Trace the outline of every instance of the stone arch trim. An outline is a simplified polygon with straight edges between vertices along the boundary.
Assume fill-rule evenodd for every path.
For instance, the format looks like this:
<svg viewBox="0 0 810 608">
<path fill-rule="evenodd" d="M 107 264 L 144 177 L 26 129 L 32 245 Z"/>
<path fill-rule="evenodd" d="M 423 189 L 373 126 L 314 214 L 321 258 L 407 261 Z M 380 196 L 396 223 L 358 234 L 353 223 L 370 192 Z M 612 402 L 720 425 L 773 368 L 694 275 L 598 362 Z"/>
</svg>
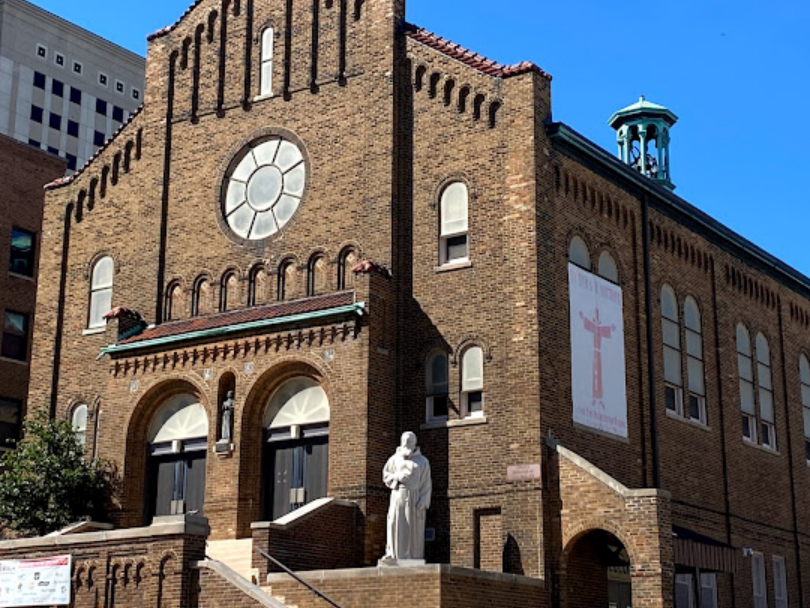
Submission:
<svg viewBox="0 0 810 608">
<path fill-rule="evenodd" d="M 150 423 L 159 409 L 168 398 L 176 394 L 184 392 L 192 393 L 198 398 L 205 409 L 209 420 L 209 445 L 213 441 L 212 437 L 216 430 L 216 412 L 209 397 L 209 390 L 198 379 L 191 375 L 176 374 L 148 388 L 140 398 L 127 419 L 125 426 L 126 445 L 122 475 L 124 480 L 122 502 L 125 524 L 139 525 L 143 516 L 145 503 L 146 459 L 146 437 Z"/>
<path fill-rule="evenodd" d="M 454 368 L 458 365 L 464 352 L 472 346 L 479 346 L 483 349 L 485 362 L 488 363 L 493 360 L 493 350 L 488 340 L 476 334 L 469 334 L 462 339 L 451 355 L 450 363 Z"/>
<path fill-rule="evenodd" d="M 567 565 L 568 558 L 579 540 L 585 537 L 588 533 L 598 531 L 605 531 L 613 535 L 621 542 L 628 554 L 632 566 L 640 563 L 638 553 L 635 547 L 630 541 L 631 535 L 623 528 L 625 527 L 608 518 L 593 517 L 575 522 L 563 527 L 563 565 Z"/>
<path fill-rule="evenodd" d="M 477 189 L 473 180 L 468 174 L 461 172 L 455 172 L 448 175 L 438 182 L 431 194 L 429 205 L 431 209 L 438 210 L 440 203 L 442 194 L 447 187 L 456 182 L 460 182 L 465 184 L 468 190 L 468 199 L 470 203 L 477 201 L 478 196 Z"/>
</svg>

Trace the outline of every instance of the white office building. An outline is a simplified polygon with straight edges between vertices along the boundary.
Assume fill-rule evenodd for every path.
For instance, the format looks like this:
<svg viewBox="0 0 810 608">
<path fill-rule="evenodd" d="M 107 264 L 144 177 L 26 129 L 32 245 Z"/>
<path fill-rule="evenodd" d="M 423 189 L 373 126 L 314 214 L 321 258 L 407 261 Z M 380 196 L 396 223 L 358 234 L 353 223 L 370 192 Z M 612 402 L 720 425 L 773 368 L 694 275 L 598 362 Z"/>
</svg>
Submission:
<svg viewBox="0 0 810 608">
<path fill-rule="evenodd" d="M 141 104 L 144 89 L 145 59 L 24 0 L 0 0 L 0 132 L 65 158 L 71 172 L 85 163 L 93 154 Z"/>
</svg>

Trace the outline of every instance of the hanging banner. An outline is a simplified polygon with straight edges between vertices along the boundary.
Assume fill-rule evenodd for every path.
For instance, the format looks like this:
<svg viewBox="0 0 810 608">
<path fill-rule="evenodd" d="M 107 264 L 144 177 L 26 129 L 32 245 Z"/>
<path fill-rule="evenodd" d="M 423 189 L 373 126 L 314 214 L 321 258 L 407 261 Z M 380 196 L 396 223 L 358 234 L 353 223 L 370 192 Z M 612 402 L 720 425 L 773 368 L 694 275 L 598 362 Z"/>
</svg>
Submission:
<svg viewBox="0 0 810 608">
<path fill-rule="evenodd" d="M 71 556 L 61 556 L 41 559 L 19 560 L 8 560 L 0 561 L 0 608 L 8 608 L 69 605 L 71 597 Z"/>
<path fill-rule="evenodd" d="M 620 287 L 569 262 L 570 316 L 573 418 L 575 423 L 624 438 L 628 438 L 622 292 Z"/>
</svg>

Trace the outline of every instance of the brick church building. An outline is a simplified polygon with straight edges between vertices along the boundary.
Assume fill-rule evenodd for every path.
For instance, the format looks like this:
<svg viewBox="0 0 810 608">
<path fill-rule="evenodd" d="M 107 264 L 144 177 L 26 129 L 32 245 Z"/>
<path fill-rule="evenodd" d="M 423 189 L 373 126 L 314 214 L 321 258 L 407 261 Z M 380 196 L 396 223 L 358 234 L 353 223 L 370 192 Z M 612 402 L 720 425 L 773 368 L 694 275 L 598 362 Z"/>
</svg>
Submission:
<svg viewBox="0 0 810 608">
<path fill-rule="evenodd" d="M 534 64 L 501 65 L 407 23 L 404 0 L 197 0 L 176 23 L 150 36 L 144 106 L 83 169 L 48 186 L 28 409 L 73 421 L 88 455 L 114 461 L 122 479 L 113 529 L 0 543 L 0 556 L 73 555 L 74 606 L 327 606 L 312 590 L 280 573 L 269 553 L 345 608 L 408 605 L 447 607 L 785 608 L 810 603 L 810 280 L 674 195 L 668 155 L 675 114 L 644 99 L 612 116 L 621 150 L 618 159 L 551 117 L 551 77 Z M 384 550 L 388 493 L 380 473 L 403 431 L 414 430 L 433 470 L 433 499 L 427 518 L 427 566 L 377 569 Z"/>
</svg>

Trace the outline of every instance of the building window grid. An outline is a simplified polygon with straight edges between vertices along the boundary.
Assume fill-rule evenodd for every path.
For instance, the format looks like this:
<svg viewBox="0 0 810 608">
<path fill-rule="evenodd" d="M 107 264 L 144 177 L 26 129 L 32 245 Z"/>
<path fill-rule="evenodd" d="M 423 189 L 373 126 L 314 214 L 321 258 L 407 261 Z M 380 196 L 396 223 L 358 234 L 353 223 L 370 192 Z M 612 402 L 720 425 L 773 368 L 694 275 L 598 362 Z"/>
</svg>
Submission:
<svg viewBox="0 0 810 608">
<path fill-rule="evenodd" d="M 758 393 L 759 399 L 760 436 L 762 445 L 773 450 L 777 450 L 775 429 L 774 394 L 773 389 L 770 351 L 767 339 L 760 332 L 756 338 L 757 378 L 759 389 Z"/>
<path fill-rule="evenodd" d="M 24 276 L 29 278 L 34 276 L 36 237 L 35 233 L 16 227 L 12 227 L 9 267 L 9 272 L 18 275 Z"/>
<path fill-rule="evenodd" d="M 802 408 L 804 433 L 805 457 L 808 465 L 810 465 L 810 362 L 804 353 L 800 358 L 800 375 Z"/>
<path fill-rule="evenodd" d="M 670 286 L 666 285 L 662 288 L 661 297 L 661 306 L 663 349 L 663 357 L 665 388 L 665 402 L 667 411 L 684 418 L 682 358 L 680 328 L 677 301 L 674 291 Z"/>
<path fill-rule="evenodd" d="M 706 405 L 705 376 L 701 314 L 696 301 L 689 295 L 684 302 L 684 325 L 686 348 L 688 400 L 688 414 L 691 419 L 704 425 L 708 424 Z"/>
<path fill-rule="evenodd" d="M 42 73 L 35 70 L 33 80 L 33 87 L 40 89 L 45 90 L 46 86 L 46 75 Z"/>
<path fill-rule="evenodd" d="M 9 359 L 17 361 L 27 361 L 28 355 L 29 327 L 29 318 L 27 314 L 10 310 L 6 310 L 4 314 L 4 320 L 2 340 L 2 344 L 0 347 L 0 356 Z"/>
</svg>

